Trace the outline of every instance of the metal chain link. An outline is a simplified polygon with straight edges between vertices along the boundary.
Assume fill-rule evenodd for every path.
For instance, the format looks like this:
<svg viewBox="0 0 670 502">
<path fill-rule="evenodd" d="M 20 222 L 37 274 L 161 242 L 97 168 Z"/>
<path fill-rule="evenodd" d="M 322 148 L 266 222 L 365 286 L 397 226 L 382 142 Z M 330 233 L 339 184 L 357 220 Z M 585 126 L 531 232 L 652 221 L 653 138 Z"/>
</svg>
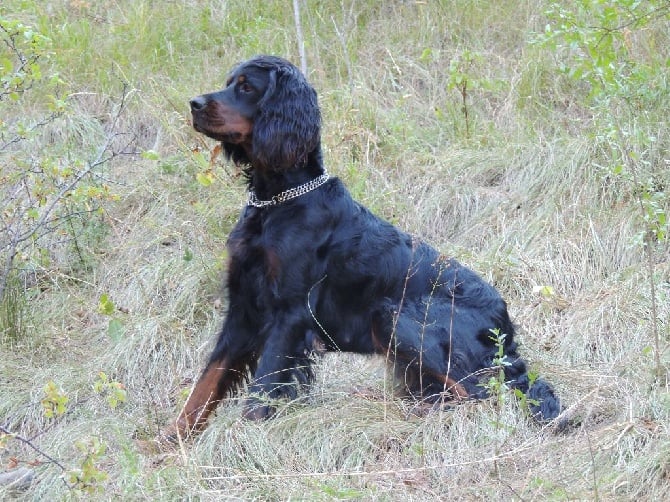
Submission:
<svg viewBox="0 0 670 502">
<path fill-rule="evenodd" d="M 267 200 L 259 200 L 253 190 L 249 190 L 247 204 L 256 207 L 261 208 L 269 206 L 273 206 L 298 197 L 307 193 L 321 186 L 329 179 L 329 175 L 327 171 L 324 171 L 324 173 L 318 177 L 300 186 L 289 189 L 278 194 Z"/>
</svg>

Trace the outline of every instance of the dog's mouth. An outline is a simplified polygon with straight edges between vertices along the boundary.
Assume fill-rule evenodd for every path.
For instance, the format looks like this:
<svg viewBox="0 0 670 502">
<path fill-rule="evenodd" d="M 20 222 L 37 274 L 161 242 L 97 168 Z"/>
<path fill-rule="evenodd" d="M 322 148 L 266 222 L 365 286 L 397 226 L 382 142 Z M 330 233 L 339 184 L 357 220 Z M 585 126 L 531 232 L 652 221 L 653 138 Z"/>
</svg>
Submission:
<svg viewBox="0 0 670 502">
<path fill-rule="evenodd" d="M 207 131 L 200 124 L 194 112 L 193 114 L 192 121 L 192 125 L 194 129 L 198 132 L 205 134 L 207 134 Z"/>
<path fill-rule="evenodd" d="M 196 112 L 193 112 L 192 117 L 192 124 L 194 129 L 198 132 L 209 136 L 209 135 L 213 133 L 211 129 L 207 124 L 207 122 L 197 115 Z"/>
<path fill-rule="evenodd" d="M 212 123 L 198 116 L 194 112 L 192 123 L 193 127 L 196 131 L 205 135 L 215 140 L 227 143 L 241 143 L 249 138 L 251 130 L 245 127 L 241 128 L 232 127 L 224 122 L 225 123 Z"/>
<path fill-rule="evenodd" d="M 248 119 L 239 114 L 230 112 L 219 107 L 215 111 L 214 116 L 203 109 L 196 110 L 192 110 L 192 125 L 195 130 L 215 140 L 230 143 L 242 143 L 250 138 L 252 130 L 252 122 Z"/>
</svg>

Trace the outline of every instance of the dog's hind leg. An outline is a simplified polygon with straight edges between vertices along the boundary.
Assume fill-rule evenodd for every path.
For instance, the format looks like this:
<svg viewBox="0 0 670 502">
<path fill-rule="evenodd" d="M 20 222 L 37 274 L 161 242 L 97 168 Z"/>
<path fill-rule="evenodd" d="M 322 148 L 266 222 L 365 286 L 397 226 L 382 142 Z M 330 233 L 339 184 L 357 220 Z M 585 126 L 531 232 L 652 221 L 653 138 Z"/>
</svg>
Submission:
<svg viewBox="0 0 670 502">
<path fill-rule="evenodd" d="M 452 354 L 447 338 L 441 332 L 445 329 L 437 325 L 426 325 L 416 320 L 416 313 L 408 307 L 405 312 L 399 315 L 381 311 L 373 318 L 372 336 L 376 352 L 387 356 L 391 361 L 395 369 L 396 379 L 403 384 L 409 394 L 417 398 L 433 402 L 443 398 L 460 400 L 469 398 L 471 393 L 468 389 L 467 375 L 459 373 L 459 367 L 452 362 L 457 358 L 457 354 Z"/>
</svg>

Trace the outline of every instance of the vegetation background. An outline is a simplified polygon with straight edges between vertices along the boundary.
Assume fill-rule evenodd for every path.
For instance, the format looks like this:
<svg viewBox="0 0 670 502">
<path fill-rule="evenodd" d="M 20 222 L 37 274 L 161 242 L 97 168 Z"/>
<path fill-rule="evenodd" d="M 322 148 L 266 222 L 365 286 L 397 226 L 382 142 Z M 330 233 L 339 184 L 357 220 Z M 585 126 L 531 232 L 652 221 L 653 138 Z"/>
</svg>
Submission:
<svg viewBox="0 0 670 502">
<path fill-rule="evenodd" d="M 621 0 L 377 1 L 365 0 L 289 1 L 3 0 L 0 10 L 0 166 L 2 263 L 0 267 L 0 473 L 25 472 L 27 480 L 0 484 L 0 498 L 161 500 L 260 499 L 662 500 L 670 491 L 670 245 L 668 241 L 670 2 Z M 300 64 L 300 41 L 305 47 L 308 78 L 318 90 L 323 111 L 325 156 L 329 171 L 345 180 L 355 197 L 379 214 L 474 268 L 502 291 L 520 328 L 523 354 L 559 391 L 574 427 L 561 435 L 532 423 L 502 384 L 499 398 L 417 417 L 412 403 L 393 398 L 383 360 L 344 354 L 327 355 L 318 365 L 316 385 L 294 403 L 280 403 L 277 418 L 260 424 L 243 421 L 235 398 L 220 409 L 210 428 L 192 442 L 169 451 L 156 448 L 151 439 L 179 410 L 210 349 L 224 313 L 225 240 L 246 198 L 237 170 L 221 160 L 214 145 L 190 128 L 188 98 L 221 87 L 231 66 L 257 53 L 275 53 Z M 299 5 L 302 31 L 297 29 L 293 5 Z"/>
</svg>

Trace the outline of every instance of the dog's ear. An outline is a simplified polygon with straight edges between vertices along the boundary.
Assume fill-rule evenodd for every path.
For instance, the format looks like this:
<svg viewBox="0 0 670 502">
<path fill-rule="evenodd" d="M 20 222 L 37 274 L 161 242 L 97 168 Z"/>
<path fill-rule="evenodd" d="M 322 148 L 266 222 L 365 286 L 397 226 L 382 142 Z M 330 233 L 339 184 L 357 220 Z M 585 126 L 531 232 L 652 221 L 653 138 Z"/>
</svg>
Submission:
<svg viewBox="0 0 670 502">
<path fill-rule="evenodd" d="M 296 67 L 278 66 L 270 70 L 270 76 L 267 90 L 259 103 L 259 109 L 254 121 L 252 142 L 253 156 L 256 162 L 266 169 L 283 170 L 304 166 L 307 161 L 308 154 L 318 147 L 320 139 L 320 114 L 316 93 Z"/>
</svg>

